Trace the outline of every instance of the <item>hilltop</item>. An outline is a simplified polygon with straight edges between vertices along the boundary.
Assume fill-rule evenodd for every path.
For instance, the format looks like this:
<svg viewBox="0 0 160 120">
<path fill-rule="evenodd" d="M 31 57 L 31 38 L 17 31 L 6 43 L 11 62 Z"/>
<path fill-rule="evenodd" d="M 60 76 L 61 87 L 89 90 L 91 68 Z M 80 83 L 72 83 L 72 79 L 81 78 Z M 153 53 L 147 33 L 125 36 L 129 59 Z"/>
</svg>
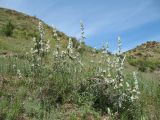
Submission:
<svg viewBox="0 0 160 120">
<path fill-rule="evenodd" d="M 150 58 L 158 58 L 156 59 L 160 58 L 160 54 L 159 56 L 160 52 L 160 42 L 154 41 L 149 41 L 147 42 L 142 44 L 133 49 L 128 51 L 128 53 L 131 57 L 136 58 L 144 57 L 147 58 L 145 57 Z"/>
</svg>

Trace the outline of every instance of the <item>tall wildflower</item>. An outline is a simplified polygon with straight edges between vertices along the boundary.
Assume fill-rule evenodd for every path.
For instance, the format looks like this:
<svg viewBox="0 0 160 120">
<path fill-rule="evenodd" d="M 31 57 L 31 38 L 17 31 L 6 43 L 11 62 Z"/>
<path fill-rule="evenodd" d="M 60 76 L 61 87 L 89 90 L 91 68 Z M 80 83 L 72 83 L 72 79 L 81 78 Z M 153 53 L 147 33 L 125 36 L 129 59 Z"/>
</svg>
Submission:
<svg viewBox="0 0 160 120">
<path fill-rule="evenodd" d="M 120 86 L 122 86 L 121 82 L 123 81 L 123 74 L 122 72 L 124 68 L 123 64 L 124 66 L 125 55 L 124 57 L 121 50 L 123 50 L 121 48 L 122 44 L 121 39 L 122 38 L 118 37 L 118 51 L 116 61 L 116 66 L 117 76 L 116 77 L 117 79 L 120 84 Z"/>
<path fill-rule="evenodd" d="M 111 60 L 109 56 L 109 46 L 107 41 L 106 44 L 106 55 L 107 59 L 108 69 L 107 67 L 108 75 L 106 76 L 111 77 L 111 72 L 112 64 Z"/>
<path fill-rule="evenodd" d="M 81 57 L 79 53 L 79 52 L 76 51 L 73 47 L 73 45 L 72 38 L 69 38 L 67 49 L 67 52 L 66 52 L 68 56 L 72 61 L 73 59 L 75 63 L 76 62 L 80 64 L 82 67 L 83 65 L 81 61 L 81 58 L 79 57 Z"/>
<path fill-rule="evenodd" d="M 134 84 L 134 88 L 133 86 L 132 92 L 131 101 L 137 100 L 138 98 L 139 93 L 140 94 L 138 83 L 137 76 L 136 77 L 136 72 L 133 72 Z"/>
<path fill-rule="evenodd" d="M 117 39 L 118 45 L 118 55 L 120 55 L 122 51 L 120 50 L 122 50 L 121 45 L 122 47 L 122 42 L 120 36 L 118 36 L 118 41 Z"/>
<path fill-rule="evenodd" d="M 108 91 L 111 91 L 111 95 L 109 95 L 110 97 L 108 98 L 114 98 L 110 100 L 112 101 L 113 100 L 113 105 L 111 109 L 114 113 L 113 115 L 119 114 L 121 111 L 122 110 L 123 110 L 126 103 L 127 102 L 134 102 L 134 100 L 138 99 L 138 94 L 140 94 L 138 86 L 138 81 L 135 73 L 133 73 L 134 85 L 133 87 L 127 82 L 126 81 L 123 74 L 124 64 L 124 62 L 126 57 L 127 56 L 122 53 L 122 48 L 121 50 L 122 43 L 120 37 L 118 37 L 118 52 L 114 56 L 112 61 L 108 54 L 104 54 L 107 61 L 107 67 L 108 73 L 106 81 L 107 85 L 111 87 L 108 88 Z M 115 76 L 111 74 L 111 69 L 114 69 L 116 71 L 116 75 Z M 105 49 L 106 53 L 108 53 L 108 42 Z M 112 94 L 113 92 L 114 94 L 113 96 Z M 116 100 L 115 102 L 114 100 L 115 98 Z M 104 51 L 103 53 L 105 53 Z"/>
<path fill-rule="evenodd" d="M 21 69 L 17 69 L 17 74 L 19 79 L 22 78 L 22 74 L 20 70 Z"/>
<path fill-rule="evenodd" d="M 67 55 L 67 51 L 64 49 L 62 49 L 61 44 L 61 39 L 58 35 L 58 33 L 57 29 L 53 27 L 53 36 L 55 39 L 56 44 L 55 48 L 56 48 L 54 51 L 53 55 L 54 59 L 54 62 L 60 63 L 58 64 L 62 67 L 63 67 L 63 63 L 67 60 L 65 58 Z"/>
<path fill-rule="evenodd" d="M 108 53 L 108 41 L 105 45 L 104 41 L 102 44 L 102 50 L 99 62 L 99 72 L 102 76 L 103 73 L 105 75 L 108 71 L 108 75 L 106 76 L 110 77 L 111 76 L 110 73 L 110 59 Z M 106 69 L 107 67 L 107 71 Z"/>
<path fill-rule="evenodd" d="M 61 48 L 60 43 L 60 39 L 57 33 L 57 29 L 55 28 L 53 28 L 53 36 L 55 37 L 56 43 L 56 53 L 54 54 L 58 54 L 56 55 L 60 54 L 60 50 Z"/>
<path fill-rule="evenodd" d="M 55 48 L 56 48 L 54 51 L 53 55 L 54 59 L 54 61 L 57 65 L 63 67 L 62 65 L 61 65 L 64 59 L 63 60 L 64 54 L 67 52 L 63 51 L 65 52 L 62 52 L 60 42 L 61 40 L 57 33 L 57 30 L 54 26 L 53 28 L 53 36 L 55 39 L 56 44 Z M 57 63 L 58 63 L 59 64 L 57 64 Z"/>
<path fill-rule="evenodd" d="M 95 57 L 96 49 L 97 48 L 93 48 L 92 51 L 92 55 L 91 53 L 92 60 L 91 58 L 90 62 L 93 63 L 95 62 L 93 58 Z"/>
<path fill-rule="evenodd" d="M 53 54 L 54 56 L 55 62 L 62 64 L 64 64 L 62 63 L 67 61 L 66 57 L 71 54 L 73 53 L 73 45 L 72 40 L 73 39 L 69 38 L 69 41 L 66 49 L 62 49 L 61 46 L 60 41 L 61 43 L 61 38 L 59 37 L 57 33 L 57 29 L 55 28 L 53 28 L 53 35 L 55 39 L 56 43 L 56 48 Z"/>
<path fill-rule="evenodd" d="M 38 45 L 37 47 L 38 49 L 37 50 L 39 51 L 39 55 L 40 53 L 43 58 L 47 52 L 48 54 L 50 47 L 49 43 L 50 41 L 45 39 L 45 33 L 44 28 L 42 24 L 42 22 L 39 22 L 38 30 L 39 30 L 40 37 L 38 41 L 40 43 L 36 44 Z"/>
<path fill-rule="evenodd" d="M 39 22 L 38 29 L 39 35 L 38 37 L 34 37 L 33 40 L 34 45 L 33 46 L 31 49 L 32 61 L 32 67 L 34 68 L 38 67 L 42 65 L 43 61 L 50 49 L 50 41 L 45 39 L 45 34 L 44 29 L 42 23 L 43 22 Z"/>
<path fill-rule="evenodd" d="M 70 54 L 73 54 L 73 46 L 72 39 L 70 37 L 69 40 L 68 44 L 67 49 Z"/>
<path fill-rule="evenodd" d="M 82 46 L 82 42 L 83 44 L 85 39 L 84 32 L 84 25 L 82 21 L 80 21 L 80 25 L 81 35 L 80 41 L 79 50 Z"/>
</svg>

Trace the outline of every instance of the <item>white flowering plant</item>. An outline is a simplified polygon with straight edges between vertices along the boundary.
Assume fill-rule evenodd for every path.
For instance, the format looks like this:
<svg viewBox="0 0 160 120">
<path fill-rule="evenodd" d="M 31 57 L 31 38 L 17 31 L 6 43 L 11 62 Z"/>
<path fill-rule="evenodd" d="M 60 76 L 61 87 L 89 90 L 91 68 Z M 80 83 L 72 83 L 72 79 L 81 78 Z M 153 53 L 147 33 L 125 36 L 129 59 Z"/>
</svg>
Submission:
<svg viewBox="0 0 160 120">
<path fill-rule="evenodd" d="M 33 71 L 35 72 L 39 68 L 44 65 L 44 61 L 46 56 L 47 56 L 50 51 L 50 42 L 51 41 L 47 40 L 46 41 L 44 28 L 42 22 L 39 22 L 38 31 L 39 31 L 39 35 L 38 37 L 34 37 L 33 40 L 33 45 L 34 45 L 31 49 L 30 51 L 32 58 L 31 60 L 32 62 L 31 66 Z"/>
<path fill-rule="evenodd" d="M 135 81 L 131 85 L 126 79 L 123 73 L 125 57 L 126 56 L 121 53 L 121 44 L 120 37 L 118 37 L 118 52 L 112 60 L 109 56 L 110 55 L 104 55 L 109 53 L 107 52 L 101 51 L 105 54 L 101 57 L 101 64 L 102 62 L 107 64 L 107 68 L 105 68 L 100 66 L 98 67 L 102 69 L 103 70 L 99 72 L 98 76 L 93 77 L 88 79 L 87 81 L 82 83 L 79 88 L 79 92 L 81 96 L 82 95 L 86 97 L 90 96 L 90 98 L 92 102 L 92 106 L 97 109 L 103 112 L 108 112 L 109 115 L 112 111 L 111 117 L 116 118 L 114 119 L 119 119 L 122 114 L 126 112 L 127 114 L 128 112 L 128 119 L 133 119 L 137 117 L 138 116 L 134 116 L 135 103 L 139 98 L 140 91 L 139 90 L 137 77 L 135 72 L 133 72 L 133 78 L 129 80 Z M 107 74 L 104 74 L 104 69 Z M 112 62 L 112 63 L 109 62 L 113 61 Z"/>
</svg>

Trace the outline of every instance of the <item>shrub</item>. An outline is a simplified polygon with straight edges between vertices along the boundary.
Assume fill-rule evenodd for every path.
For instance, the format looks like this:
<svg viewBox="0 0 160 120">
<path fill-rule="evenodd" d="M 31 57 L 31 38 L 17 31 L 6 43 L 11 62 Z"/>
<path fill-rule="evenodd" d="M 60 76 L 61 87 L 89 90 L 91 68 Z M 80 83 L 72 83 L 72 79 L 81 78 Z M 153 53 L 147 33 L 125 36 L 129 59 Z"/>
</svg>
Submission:
<svg viewBox="0 0 160 120">
<path fill-rule="evenodd" d="M 145 61 L 140 61 L 142 60 L 138 61 L 137 66 L 138 64 L 138 70 L 142 72 L 145 72 L 147 69 L 147 65 Z"/>
<path fill-rule="evenodd" d="M 137 108 L 136 107 L 138 102 L 140 91 L 139 93 L 138 81 L 134 72 L 133 77 L 129 77 L 131 81 L 127 80 L 123 74 L 123 68 L 125 57 L 125 56 L 121 54 L 121 42 L 119 37 L 118 40 L 118 45 L 119 43 L 118 50 L 119 52 L 114 56 L 113 60 L 108 57 L 110 56 L 106 55 L 108 60 L 103 62 L 105 62 L 105 64 L 111 64 L 113 65 L 108 65 L 107 70 L 105 68 L 101 70 L 104 71 L 108 71 L 108 75 L 106 77 L 100 69 L 99 75 L 88 79 L 88 80 L 82 82 L 82 84 L 77 88 L 79 88 L 78 93 L 81 99 L 81 101 L 77 100 L 78 104 L 89 104 L 97 110 L 100 111 L 104 114 L 104 113 L 108 113 L 109 115 L 115 119 L 120 119 L 125 113 L 126 118 L 132 120 L 133 120 L 137 119 L 136 112 Z M 106 52 L 102 51 L 103 54 L 108 54 L 107 50 Z M 101 63 L 104 60 L 100 60 Z M 103 57 L 106 58 L 104 56 L 100 58 L 102 59 Z M 113 69 L 114 73 L 112 71 Z"/>
<path fill-rule="evenodd" d="M 5 36 L 9 37 L 7 36 L 12 36 L 14 28 L 16 27 L 14 25 L 11 21 L 10 19 L 7 24 L 2 27 L 2 32 Z"/>
<path fill-rule="evenodd" d="M 152 72 L 153 71 L 157 69 L 159 69 L 160 62 L 158 61 L 150 60 L 142 58 L 144 59 L 139 59 L 141 58 L 134 59 L 128 58 L 128 60 L 129 64 L 133 66 L 137 66 L 139 71 L 144 72 L 146 72 L 148 70 Z"/>
<path fill-rule="evenodd" d="M 79 101 L 81 105 L 85 104 L 81 102 L 89 103 L 87 104 L 92 103 L 92 107 L 93 107 L 97 110 L 102 112 L 104 115 L 104 113 L 108 113 L 109 115 L 108 110 L 110 110 L 112 115 L 110 116 L 118 118 L 125 114 L 126 118 L 129 119 L 136 119 L 137 117 L 135 111 L 136 113 L 137 108 L 136 108 L 138 104 L 137 99 L 139 93 L 136 80 L 135 80 L 134 84 L 131 84 L 131 86 L 127 86 L 129 85 L 128 82 L 124 81 L 117 86 L 116 84 L 115 80 L 116 81 L 118 80 L 110 78 L 105 78 L 101 76 L 97 77 L 90 79 L 82 84 L 81 85 L 79 88 L 78 92 L 81 97 L 81 99 L 85 99 L 81 101 Z M 118 87 L 117 89 L 116 86 Z"/>
</svg>

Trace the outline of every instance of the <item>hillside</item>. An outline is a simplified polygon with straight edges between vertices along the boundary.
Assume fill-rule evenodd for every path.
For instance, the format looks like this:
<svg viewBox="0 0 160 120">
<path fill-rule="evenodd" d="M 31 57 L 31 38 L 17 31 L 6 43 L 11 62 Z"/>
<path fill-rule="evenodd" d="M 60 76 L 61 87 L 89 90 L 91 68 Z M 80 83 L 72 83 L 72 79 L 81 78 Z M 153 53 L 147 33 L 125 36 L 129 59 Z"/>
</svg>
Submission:
<svg viewBox="0 0 160 120">
<path fill-rule="evenodd" d="M 160 54 L 159 56 L 160 52 L 160 42 L 154 41 L 149 41 L 147 42 L 142 44 L 133 49 L 128 51 L 128 53 L 131 57 L 136 58 L 144 57 L 147 58 L 153 58 L 157 59 L 160 58 Z"/>
<path fill-rule="evenodd" d="M 126 53 L 128 62 L 124 61 L 124 54 L 113 54 L 104 52 L 105 48 L 101 50 L 97 50 L 89 47 L 83 43 L 81 47 L 79 47 L 79 43 L 75 38 L 69 39 L 69 37 L 63 33 L 59 31 L 53 34 L 53 29 L 42 21 L 37 18 L 12 10 L 0 8 L 0 120 L 140 120 L 160 120 L 160 84 L 159 68 L 160 48 L 160 43 L 154 41 L 145 43 Z M 44 27 L 44 31 L 41 29 L 38 30 L 38 24 L 40 20 L 41 22 Z M 43 38 L 42 32 L 45 32 L 45 37 Z"/>
<path fill-rule="evenodd" d="M 33 37 L 36 37 L 38 34 L 38 26 L 39 22 L 42 22 L 44 26 L 45 32 L 45 37 L 51 41 L 51 46 L 53 50 L 55 47 L 55 39 L 53 36 L 53 28 L 49 26 L 39 19 L 35 17 L 33 17 L 17 11 L 3 8 L 0 8 L 0 55 L 6 54 L 10 55 L 11 54 L 22 54 L 25 52 L 29 51 L 29 50 L 31 46 Z M 67 46 L 69 37 L 62 32 L 58 31 L 57 32 L 57 33 L 59 37 L 63 48 L 67 48 L 65 47 Z M 10 22 L 14 27 L 12 35 L 8 36 L 3 33 L 4 27 Z M 79 43 L 76 39 L 72 37 L 73 45 L 76 49 L 78 47 Z M 83 47 L 84 51 L 88 52 L 89 51 L 92 49 L 84 45 Z"/>
<path fill-rule="evenodd" d="M 138 67 L 138 69 L 144 72 L 145 71 L 155 71 L 155 70 L 159 71 L 160 69 L 160 42 L 153 41 L 149 41 L 147 42 L 142 44 L 131 50 L 127 51 L 128 61 L 132 66 L 134 66 Z"/>
<path fill-rule="evenodd" d="M 33 16 L 33 17 L 17 11 L 3 8 L 0 8 L 0 55 L 8 55 L 8 56 L 17 54 L 21 55 L 24 53 L 29 51 L 32 45 L 32 38 L 38 35 L 38 24 L 40 20 L 44 25 L 45 29 L 45 34 L 47 40 L 48 38 L 51 42 L 51 46 L 53 50 L 55 47 L 55 39 L 53 36 L 53 31 L 52 27 L 49 26 L 39 19 Z M 126 52 L 128 57 L 128 62 L 132 65 L 138 67 L 138 65 L 142 63 L 141 62 L 145 60 L 151 62 L 149 61 L 155 62 L 152 64 L 156 64 L 150 69 L 159 69 L 160 49 L 160 43 L 155 41 L 151 41 L 153 42 L 148 42 L 136 47 L 135 49 L 130 50 Z M 3 30 L 4 26 L 10 21 L 14 26 L 14 28 L 12 36 L 7 36 L 3 34 Z M 62 46 L 64 49 L 67 46 L 69 37 L 62 32 L 58 31 L 58 36 L 60 37 Z M 83 46 L 85 53 L 91 54 L 91 48 L 85 45 L 86 46 Z M 79 43 L 76 39 L 72 37 L 73 42 L 73 46 L 76 48 L 78 47 Z M 132 60 L 129 59 L 131 58 Z M 156 66 L 158 67 L 153 67 Z"/>
</svg>

